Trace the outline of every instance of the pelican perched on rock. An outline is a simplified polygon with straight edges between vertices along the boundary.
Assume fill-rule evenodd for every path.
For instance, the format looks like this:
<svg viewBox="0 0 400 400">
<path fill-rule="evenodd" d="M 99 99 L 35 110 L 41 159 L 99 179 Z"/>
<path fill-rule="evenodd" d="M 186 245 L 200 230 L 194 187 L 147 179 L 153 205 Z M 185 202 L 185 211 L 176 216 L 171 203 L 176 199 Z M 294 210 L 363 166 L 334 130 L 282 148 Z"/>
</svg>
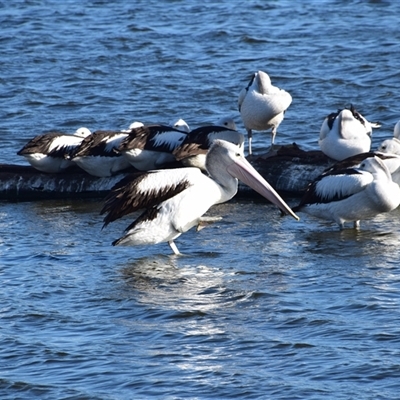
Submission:
<svg viewBox="0 0 400 400">
<path fill-rule="evenodd" d="M 84 138 L 91 134 L 90 130 L 84 127 L 80 127 L 74 134 L 65 134 L 57 132 L 48 133 L 36 136 L 25 145 L 17 154 L 25 157 L 30 164 L 36 169 L 42 172 L 53 173 L 57 173 L 62 172 L 66 169 L 74 165 L 74 163 L 68 160 L 68 156 L 80 145 Z"/>
<path fill-rule="evenodd" d="M 104 225 L 135 211 L 141 209 L 145 210 L 126 230 L 125 234 L 119 239 L 113 242 L 113 245 L 151 245 L 167 241 L 175 254 L 180 254 L 173 240 L 195 226 L 201 224 L 203 216 L 211 206 L 228 201 L 236 194 L 238 186 L 238 178 L 276 205 L 284 212 L 298 218 L 284 201 L 250 164 L 244 157 L 242 149 L 231 143 L 221 140 L 215 140 L 207 154 L 206 165 L 209 176 L 204 175 L 198 168 L 184 168 L 150 171 L 132 179 L 125 178 L 113 188 L 107 198 L 103 208 L 101 214 L 107 213 L 104 219 Z"/>
<path fill-rule="evenodd" d="M 173 153 L 177 161 L 181 161 L 184 166 L 197 167 L 205 171 L 206 169 L 205 163 L 206 159 L 206 155 L 211 145 L 215 139 L 221 139 L 235 144 L 242 148 L 244 143 L 244 135 L 236 130 L 236 125 L 232 118 L 225 117 L 219 120 L 216 125 L 209 125 L 200 127 L 193 130 L 186 136 L 181 145 L 176 148 Z"/>
<path fill-rule="evenodd" d="M 258 131 L 271 129 L 271 144 L 273 145 L 278 127 L 284 118 L 284 113 L 290 105 L 292 101 L 291 95 L 284 90 L 272 85 L 269 75 L 262 71 L 254 73 L 247 87 L 242 89 L 239 95 L 238 104 L 241 117 L 248 134 L 249 148 L 249 154 L 252 154 L 252 130 Z"/>
<path fill-rule="evenodd" d="M 118 145 L 118 150 L 132 166 L 141 171 L 146 171 L 163 167 L 169 164 L 176 162 L 175 158 L 172 153 L 183 141 L 186 137 L 187 133 L 167 125 L 154 124 L 132 129 L 125 139 Z"/>
<path fill-rule="evenodd" d="M 324 120 L 321 127 L 319 141 L 319 145 L 322 152 L 329 157 L 335 160 L 340 161 L 353 155 L 370 151 L 372 130 L 371 123 L 366 120 L 352 105 L 349 109 L 345 108 L 329 115 Z"/>
<path fill-rule="evenodd" d="M 379 156 L 373 156 L 363 160 L 357 167 L 348 167 L 348 159 L 324 172 L 307 188 L 306 192 L 299 205 L 292 209 L 296 212 L 304 212 L 319 218 L 336 222 L 342 230 L 346 222 L 353 222 L 355 228 L 359 228 L 360 220 L 371 218 L 381 213 L 392 211 L 400 205 L 400 186 L 393 182 L 391 174 L 385 162 Z"/>
<path fill-rule="evenodd" d="M 130 167 L 130 164 L 121 153 L 116 150 L 119 145 L 129 134 L 121 131 L 99 130 L 84 139 L 79 147 L 74 152 L 71 156 L 70 159 L 81 168 L 91 175 L 99 177 L 106 177 L 111 176 Z"/>
</svg>

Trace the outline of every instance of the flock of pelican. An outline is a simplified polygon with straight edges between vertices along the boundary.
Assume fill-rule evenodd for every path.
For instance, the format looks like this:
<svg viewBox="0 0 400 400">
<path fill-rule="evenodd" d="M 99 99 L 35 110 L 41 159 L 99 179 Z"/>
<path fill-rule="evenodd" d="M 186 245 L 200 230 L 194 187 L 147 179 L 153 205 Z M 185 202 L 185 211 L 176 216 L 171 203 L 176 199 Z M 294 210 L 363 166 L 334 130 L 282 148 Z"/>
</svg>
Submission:
<svg viewBox="0 0 400 400">
<path fill-rule="evenodd" d="M 133 122 L 127 130 L 91 132 L 88 128 L 80 128 L 72 135 L 54 132 L 37 136 L 28 142 L 17 154 L 25 157 L 32 166 L 42 172 L 59 173 L 75 164 L 91 175 L 100 177 L 111 176 L 132 166 L 138 171 L 124 177 L 110 192 L 100 214 L 105 214 L 104 226 L 117 219 L 140 210 L 144 211 L 127 227 L 123 236 L 113 242 L 114 245 L 147 245 L 167 242 L 175 254 L 180 254 L 174 240 L 189 229 L 211 221 L 203 215 L 214 205 L 228 201 L 236 194 L 239 179 L 277 206 L 284 213 L 298 219 L 296 212 L 304 212 L 321 219 L 336 222 L 342 230 L 347 222 L 352 222 L 357 229 L 361 220 L 394 210 L 400 203 L 400 121 L 395 125 L 393 137 L 384 141 L 375 152 L 371 151 L 372 128 L 378 126 L 367 120 L 352 106 L 328 115 L 322 123 L 318 142 L 322 152 L 336 162 L 309 185 L 299 204 L 291 209 L 279 195 L 251 165 L 244 156 L 244 135 L 237 130 L 234 120 L 230 117 L 222 118 L 213 125 L 204 126 L 191 130 L 186 122 L 181 119 L 169 125 Z M 252 131 L 271 130 L 271 145 L 274 144 L 278 126 L 283 122 L 285 112 L 293 101 L 291 95 L 284 90 L 272 85 L 270 77 L 262 70 L 253 74 L 249 83 L 238 95 L 238 109 L 248 137 L 248 153 L 252 154 Z"/>
</svg>

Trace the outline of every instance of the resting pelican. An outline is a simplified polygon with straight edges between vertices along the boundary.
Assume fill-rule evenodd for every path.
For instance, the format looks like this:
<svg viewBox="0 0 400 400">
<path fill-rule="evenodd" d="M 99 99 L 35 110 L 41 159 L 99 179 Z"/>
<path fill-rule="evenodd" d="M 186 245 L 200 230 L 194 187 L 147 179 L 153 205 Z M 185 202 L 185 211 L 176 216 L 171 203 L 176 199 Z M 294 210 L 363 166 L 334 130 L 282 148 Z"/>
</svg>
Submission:
<svg viewBox="0 0 400 400">
<path fill-rule="evenodd" d="M 290 105 L 292 101 L 291 95 L 284 90 L 272 85 L 270 78 L 267 73 L 261 71 L 254 73 L 247 87 L 242 89 L 239 95 L 238 102 L 239 109 L 243 122 L 248 134 L 249 150 L 249 154 L 252 155 L 251 141 L 252 143 L 252 131 L 255 130 L 261 131 L 271 129 L 271 144 L 273 145 L 278 127 L 284 118 L 284 113 Z"/>
<path fill-rule="evenodd" d="M 132 166 L 141 171 L 146 171 L 163 167 L 176 161 L 172 153 L 174 149 L 180 145 L 186 137 L 187 133 L 167 125 L 154 124 L 132 129 L 125 139 L 118 145 L 118 150 Z"/>
<path fill-rule="evenodd" d="M 39 135 L 30 140 L 17 154 L 25 157 L 30 164 L 36 169 L 42 172 L 53 173 L 59 173 L 74 165 L 74 163 L 67 159 L 69 154 L 71 154 L 81 143 L 84 138 L 91 134 L 90 130 L 84 127 L 80 127 L 73 135 L 55 132 Z"/>
<path fill-rule="evenodd" d="M 307 188 L 306 192 L 299 205 L 292 209 L 296 212 L 304 212 L 319 218 L 336 222 L 339 226 L 343 230 L 345 222 L 354 222 L 354 227 L 359 228 L 360 220 L 371 218 L 381 213 L 392 211 L 400 205 L 400 186 L 393 182 L 389 169 L 378 156 L 373 156 L 363 160 L 358 167 L 340 168 L 334 166 L 322 174 Z"/>
<path fill-rule="evenodd" d="M 184 166 L 191 167 L 196 167 L 206 171 L 206 155 L 211 145 L 215 139 L 221 139 L 235 144 L 242 148 L 243 148 L 244 139 L 244 135 L 236 130 L 228 129 L 222 126 L 217 126 L 206 126 L 200 127 L 191 131 L 183 141 L 181 145 L 176 148 L 173 153 L 177 161 L 181 161 Z"/>
<path fill-rule="evenodd" d="M 113 242 L 113 245 L 150 245 L 167 241 L 175 254 L 180 254 L 174 242 L 177 237 L 202 222 L 202 217 L 211 206 L 228 201 L 236 194 L 238 185 L 238 178 L 276 205 L 284 212 L 298 218 L 284 201 L 250 164 L 243 156 L 243 150 L 231 143 L 221 140 L 215 140 L 208 153 L 206 163 L 209 177 L 204 174 L 197 168 L 184 168 L 150 171 L 132 179 L 125 178 L 113 188 L 107 198 L 103 208 L 101 214 L 107 213 L 104 219 L 104 226 L 125 215 L 140 209 L 146 210 L 126 229 L 126 233 L 119 239 Z"/>
<path fill-rule="evenodd" d="M 71 160 L 81 168 L 91 175 L 99 177 L 107 177 L 115 174 L 130 167 L 130 164 L 116 149 L 122 141 L 122 140 L 128 136 L 128 133 L 120 131 L 99 130 L 84 139 L 79 147 L 74 152 L 71 156 Z"/>
<path fill-rule="evenodd" d="M 370 151 L 372 130 L 371 124 L 351 105 L 349 109 L 338 110 L 338 112 L 329 114 L 323 122 L 320 130 L 319 145 L 322 152 L 329 157 L 335 160 L 340 161 L 353 155 Z"/>
<path fill-rule="evenodd" d="M 207 152 L 212 142 L 216 139 L 222 139 L 243 147 L 244 139 L 244 135 L 238 132 L 233 118 L 229 117 L 222 117 L 217 121 L 216 125 L 207 125 L 195 129 L 188 134 L 180 146 L 179 146 L 172 152 L 177 161 L 181 162 L 184 166 L 193 167 L 197 167 L 206 172 L 205 161 Z"/>
</svg>

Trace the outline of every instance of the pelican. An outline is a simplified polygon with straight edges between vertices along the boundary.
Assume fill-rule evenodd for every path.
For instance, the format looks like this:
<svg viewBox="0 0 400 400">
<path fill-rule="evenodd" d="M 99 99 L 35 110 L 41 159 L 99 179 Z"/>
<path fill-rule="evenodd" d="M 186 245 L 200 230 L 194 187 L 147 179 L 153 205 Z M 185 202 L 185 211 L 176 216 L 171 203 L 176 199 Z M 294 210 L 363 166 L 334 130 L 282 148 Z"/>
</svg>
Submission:
<svg viewBox="0 0 400 400">
<path fill-rule="evenodd" d="M 107 177 L 115 174 L 130 167 L 130 163 L 116 149 L 119 145 L 128 135 L 128 133 L 120 131 L 99 130 L 84 139 L 81 144 L 70 157 L 71 160 L 81 168 L 91 175 L 99 177 Z"/>
<path fill-rule="evenodd" d="M 70 160 L 66 159 L 81 143 L 84 138 L 91 134 L 90 130 L 84 127 L 80 127 L 74 134 L 65 134 L 57 132 L 48 133 L 36 136 L 25 145 L 17 154 L 25 157 L 32 167 L 42 172 L 51 173 L 59 173 L 74 165 Z"/>
<path fill-rule="evenodd" d="M 154 124 L 132 129 L 125 139 L 121 142 L 117 149 L 133 167 L 141 171 L 146 171 L 159 168 L 172 163 L 176 162 L 175 158 L 172 153 L 174 149 L 180 145 L 186 137 L 187 133 L 167 125 Z"/>
<path fill-rule="evenodd" d="M 184 166 L 196 167 L 206 171 L 206 154 L 212 143 L 216 139 L 220 139 L 228 141 L 237 145 L 241 148 L 243 148 L 244 140 L 244 135 L 238 131 L 226 128 L 223 126 L 205 126 L 192 130 L 183 141 L 181 145 L 176 148 L 173 153 L 177 161 L 181 161 Z"/>
<path fill-rule="evenodd" d="M 238 101 L 239 111 L 248 135 L 249 156 L 252 154 L 252 130 L 267 130 L 271 129 L 271 145 L 273 145 L 278 127 L 284 118 L 284 113 L 290 105 L 292 101 L 291 95 L 284 90 L 272 85 L 270 78 L 267 73 L 260 71 L 254 73 L 247 87 L 242 89 L 239 95 Z"/>
<path fill-rule="evenodd" d="M 204 175 L 198 168 L 183 168 L 164 170 L 157 170 L 144 173 L 133 179 L 124 179 L 114 187 L 106 199 L 101 215 L 107 213 L 104 219 L 104 226 L 115 220 L 139 209 L 146 209 L 132 224 L 128 226 L 124 235 L 113 242 L 113 245 L 149 245 L 168 242 L 174 254 L 180 254 L 174 241 L 179 236 L 195 226 L 201 224 L 203 216 L 211 206 L 228 201 L 236 194 L 238 185 L 238 178 L 276 205 L 285 213 L 299 219 L 284 201 L 250 164 L 244 157 L 242 149 L 231 143 L 221 140 L 215 140 L 207 154 L 206 165 L 209 176 Z"/>
<path fill-rule="evenodd" d="M 358 167 L 348 167 L 342 164 L 344 168 L 333 167 L 323 173 L 313 182 L 309 186 L 299 205 L 292 209 L 296 212 L 304 212 L 319 218 L 336 222 L 341 230 L 345 228 L 345 222 L 354 222 L 354 228 L 359 228 L 360 220 L 372 218 L 381 213 L 392 211 L 400 205 L 400 186 L 393 182 L 390 171 L 383 161 L 378 156 L 374 155 L 363 160 Z"/>
<path fill-rule="evenodd" d="M 400 139 L 400 121 L 399 121 L 395 124 L 394 131 L 394 137 L 398 139 Z"/>
<path fill-rule="evenodd" d="M 370 151 L 372 130 L 371 124 L 351 105 L 349 109 L 343 109 L 329 115 L 324 120 L 321 127 L 319 141 L 319 145 L 322 152 L 329 157 L 335 160 L 340 161 L 353 155 Z"/>
</svg>

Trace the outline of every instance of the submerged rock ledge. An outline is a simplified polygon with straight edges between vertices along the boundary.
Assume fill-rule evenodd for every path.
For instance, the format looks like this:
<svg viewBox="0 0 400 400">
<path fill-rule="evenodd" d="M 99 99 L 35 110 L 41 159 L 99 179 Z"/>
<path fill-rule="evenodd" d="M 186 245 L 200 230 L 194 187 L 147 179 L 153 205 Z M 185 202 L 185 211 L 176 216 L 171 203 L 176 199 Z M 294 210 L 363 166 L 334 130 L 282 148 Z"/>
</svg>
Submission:
<svg viewBox="0 0 400 400">
<path fill-rule="evenodd" d="M 103 197 L 121 179 L 129 173 L 135 173 L 134 169 L 110 177 L 100 178 L 92 176 L 78 168 L 72 168 L 61 174 L 49 174 L 40 172 L 29 166 L 0 164 L 0 200 L 21 201 L 44 199 L 95 197 Z M 253 155 L 247 158 L 250 162 L 259 172 L 278 192 L 298 196 L 302 194 L 309 183 L 315 179 L 323 170 L 334 163 L 320 151 L 304 151 L 294 144 L 275 148 L 271 151 L 263 155 Z M 239 184 L 238 194 L 248 197 L 254 197 L 258 196 L 254 191 L 245 185 Z"/>
</svg>

